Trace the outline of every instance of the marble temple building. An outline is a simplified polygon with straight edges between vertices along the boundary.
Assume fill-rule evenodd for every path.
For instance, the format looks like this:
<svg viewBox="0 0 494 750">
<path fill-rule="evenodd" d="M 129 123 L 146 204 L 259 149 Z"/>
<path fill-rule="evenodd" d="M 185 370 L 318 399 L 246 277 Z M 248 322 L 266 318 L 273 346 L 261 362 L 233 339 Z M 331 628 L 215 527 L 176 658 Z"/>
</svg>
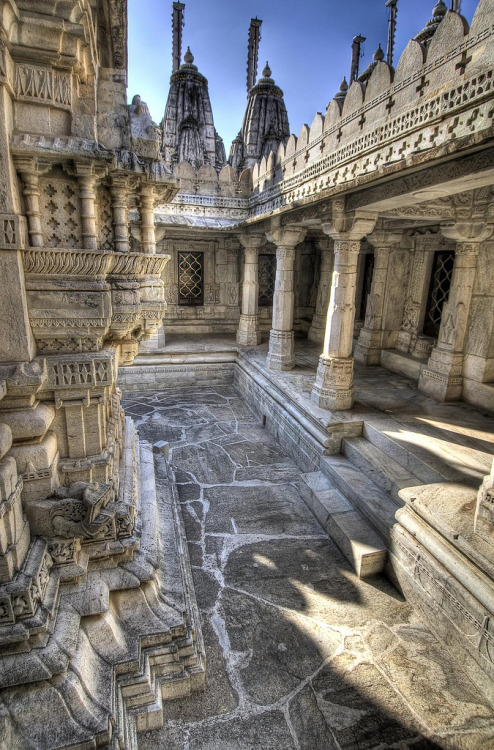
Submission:
<svg viewBox="0 0 494 750">
<path fill-rule="evenodd" d="M 359 71 L 361 35 L 348 44 L 348 60 L 330 61 L 341 68 L 341 89 L 298 135 L 291 134 L 282 88 L 284 72 L 259 63 L 262 21 L 253 17 L 248 30 L 246 110 L 229 150 L 216 129 L 206 74 L 183 39 L 185 3 L 172 2 L 172 74 L 159 125 L 139 95 L 127 91 L 127 1 L 118 0 L 0 0 L 0 750 L 251 750 L 435 750 L 490 750 L 494 739 L 494 0 L 480 0 L 470 25 L 461 13 L 461 2 L 437 2 L 398 58 L 394 49 L 399 1 L 387 0 L 389 24 L 368 68 Z"/>
</svg>

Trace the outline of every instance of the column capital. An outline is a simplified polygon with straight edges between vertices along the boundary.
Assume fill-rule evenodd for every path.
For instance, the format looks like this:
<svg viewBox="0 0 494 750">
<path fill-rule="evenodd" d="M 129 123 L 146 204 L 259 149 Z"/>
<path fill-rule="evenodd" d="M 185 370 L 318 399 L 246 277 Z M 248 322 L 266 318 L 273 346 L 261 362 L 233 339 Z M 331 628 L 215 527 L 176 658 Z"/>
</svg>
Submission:
<svg viewBox="0 0 494 750">
<path fill-rule="evenodd" d="M 129 190 L 129 183 L 128 176 L 124 174 L 116 173 L 110 174 L 110 184 L 111 188 L 119 189 L 124 190 Z"/>
<path fill-rule="evenodd" d="M 361 240 L 373 232 L 379 215 L 377 212 L 358 210 L 351 212 L 345 212 L 343 200 L 335 199 L 332 207 L 333 211 L 331 223 L 327 223 L 322 225 L 323 232 L 335 240 Z"/>
<path fill-rule="evenodd" d="M 139 194 L 140 200 L 146 202 L 153 201 L 154 206 L 154 201 L 156 197 L 156 192 L 155 194 L 154 186 L 148 183 L 141 183 Z"/>
<path fill-rule="evenodd" d="M 375 248 L 392 248 L 400 245 L 403 237 L 403 230 L 391 231 L 381 228 L 376 228 L 373 232 L 367 235 L 367 241 Z"/>
<path fill-rule="evenodd" d="M 266 242 L 266 238 L 264 234 L 260 233 L 261 234 L 249 233 L 245 232 L 238 235 L 237 236 L 240 243 L 245 249 L 249 249 L 253 250 L 258 249 Z"/>
<path fill-rule="evenodd" d="M 441 225 L 441 232 L 443 236 L 465 246 L 471 244 L 479 244 L 490 238 L 494 230 L 494 225 L 483 221 L 473 220 L 471 221 L 463 221 L 448 225 Z"/>
<path fill-rule="evenodd" d="M 296 225 L 289 225 L 282 226 L 278 224 L 273 226 L 266 234 L 267 239 L 278 247 L 295 248 L 298 244 L 304 240 L 307 233 L 307 228 Z"/>
<path fill-rule="evenodd" d="M 40 160 L 38 157 L 25 155 L 27 156 L 14 156 L 14 165 L 16 170 L 23 176 L 30 175 L 38 177 L 48 172 L 52 168 L 52 164 L 48 161 Z"/>
</svg>

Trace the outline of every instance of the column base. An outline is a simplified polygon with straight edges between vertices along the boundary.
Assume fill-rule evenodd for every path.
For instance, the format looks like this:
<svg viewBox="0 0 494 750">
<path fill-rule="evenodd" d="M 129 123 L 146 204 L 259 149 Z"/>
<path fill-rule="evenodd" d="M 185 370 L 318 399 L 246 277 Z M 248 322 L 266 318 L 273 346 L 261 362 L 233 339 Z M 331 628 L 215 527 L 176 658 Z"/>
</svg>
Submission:
<svg viewBox="0 0 494 750">
<path fill-rule="evenodd" d="M 381 360 L 382 340 L 382 331 L 373 331 L 362 328 L 355 348 L 354 355 L 355 361 L 365 365 L 379 365 Z"/>
<path fill-rule="evenodd" d="M 353 358 L 335 358 L 320 356 L 316 378 L 311 395 L 311 400 L 321 408 L 333 410 L 346 410 L 352 408 L 354 402 L 353 371 L 354 363 Z"/>
<path fill-rule="evenodd" d="M 237 343 L 242 346 L 258 346 L 261 342 L 261 332 L 259 329 L 259 322 L 258 315 L 250 316 L 241 314 L 238 328 L 236 338 Z"/>
<path fill-rule="evenodd" d="M 425 392 L 441 401 L 451 401 L 460 400 L 462 395 L 462 370 L 463 358 L 462 354 L 454 353 L 436 348 L 433 351 L 429 359 L 427 366 L 423 367 L 420 375 L 418 387 L 421 391 Z"/>
<path fill-rule="evenodd" d="M 293 331 L 280 331 L 273 329 L 270 332 L 269 347 L 267 358 L 267 365 L 269 369 L 280 371 L 293 369 L 295 365 L 294 340 L 294 335 Z"/>
</svg>

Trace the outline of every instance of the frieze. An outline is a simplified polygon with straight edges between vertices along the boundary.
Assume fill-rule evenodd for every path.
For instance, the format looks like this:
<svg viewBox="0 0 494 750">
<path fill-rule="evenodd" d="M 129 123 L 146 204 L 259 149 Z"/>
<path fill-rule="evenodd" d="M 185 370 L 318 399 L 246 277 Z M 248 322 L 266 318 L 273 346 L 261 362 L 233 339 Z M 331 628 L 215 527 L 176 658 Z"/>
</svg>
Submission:
<svg viewBox="0 0 494 750">
<path fill-rule="evenodd" d="M 16 64 L 15 69 L 15 92 L 18 99 L 30 101 L 44 102 L 64 108 L 70 108 L 72 101 L 72 77 L 70 73 L 54 70 L 50 68 L 43 68 L 26 64 Z"/>
<path fill-rule="evenodd" d="M 101 386 L 102 387 L 111 385 L 115 377 L 115 370 L 113 358 L 106 358 L 96 358 L 86 359 L 79 361 L 60 361 L 52 362 L 48 361 L 48 387 L 55 389 L 71 389 L 78 386 L 89 387 Z"/>
<path fill-rule="evenodd" d="M 494 168 L 494 149 L 487 149 L 481 152 L 466 156 L 460 156 L 454 160 L 437 166 L 431 166 L 417 174 L 391 181 L 383 185 L 367 189 L 349 197 L 347 205 L 348 211 L 384 200 L 414 192 L 431 186 L 461 178 L 470 174 Z"/>
</svg>

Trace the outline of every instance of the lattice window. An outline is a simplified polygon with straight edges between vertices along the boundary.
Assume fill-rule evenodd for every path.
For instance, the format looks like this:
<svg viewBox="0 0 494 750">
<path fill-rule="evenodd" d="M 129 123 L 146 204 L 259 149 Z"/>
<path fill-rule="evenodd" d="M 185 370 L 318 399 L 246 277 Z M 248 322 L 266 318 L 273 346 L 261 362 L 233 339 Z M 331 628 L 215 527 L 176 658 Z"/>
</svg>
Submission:
<svg viewBox="0 0 494 750">
<path fill-rule="evenodd" d="M 102 187 L 98 190 L 97 202 L 98 210 L 98 222 L 99 244 L 101 250 L 108 251 L 113 251 L 113 234 L 112 213 L 109 189 Z"/>
<path fill-rule="evenodd" d="M 179 289 L 179 305 L 193 305 L 198 306 L 203 305 L 204 293 L 204 265 L 203 261 L 204 255 L 202 252 L 178 252 L 178 259 Z"/>
<path fill-rule="evenodd" d="M 365 318 L 368 299 L 371 291 L 372 281 L 374 269 L 374 253 L 367 253 L 365 256 L 362 292 L 359 316 L 360 321 L 365 319 Z"/>
<path fill-rule="evenodd" d="M 450 288 L 454 264 L 454 251 L 441 251 L 435 253 L 434 258 L 424 323 L 423 331 L 426 335 L 437 338 L 439 333 L 443 308 L 448 299 Z"/>
<path fill-rule="evenodd" d="M 259 262 L 258 266 L 259 282 L 259 291 L 258 304 L 262 307 L 269 307 L 273 305 L 273 299 L 275 287 L 276 269 L 276 256 L 273 254 L 261 254 L 258 256 Z"/>
<path fill-rule="evenodd" d="M 80 217 L 80 202 L 78 186 L 76 182 L 72 182 L 48 178 L 42 182 L 41 197 L 43 232 L 47 247 L 82 248 L 82 241 Z"/>
</svg>

